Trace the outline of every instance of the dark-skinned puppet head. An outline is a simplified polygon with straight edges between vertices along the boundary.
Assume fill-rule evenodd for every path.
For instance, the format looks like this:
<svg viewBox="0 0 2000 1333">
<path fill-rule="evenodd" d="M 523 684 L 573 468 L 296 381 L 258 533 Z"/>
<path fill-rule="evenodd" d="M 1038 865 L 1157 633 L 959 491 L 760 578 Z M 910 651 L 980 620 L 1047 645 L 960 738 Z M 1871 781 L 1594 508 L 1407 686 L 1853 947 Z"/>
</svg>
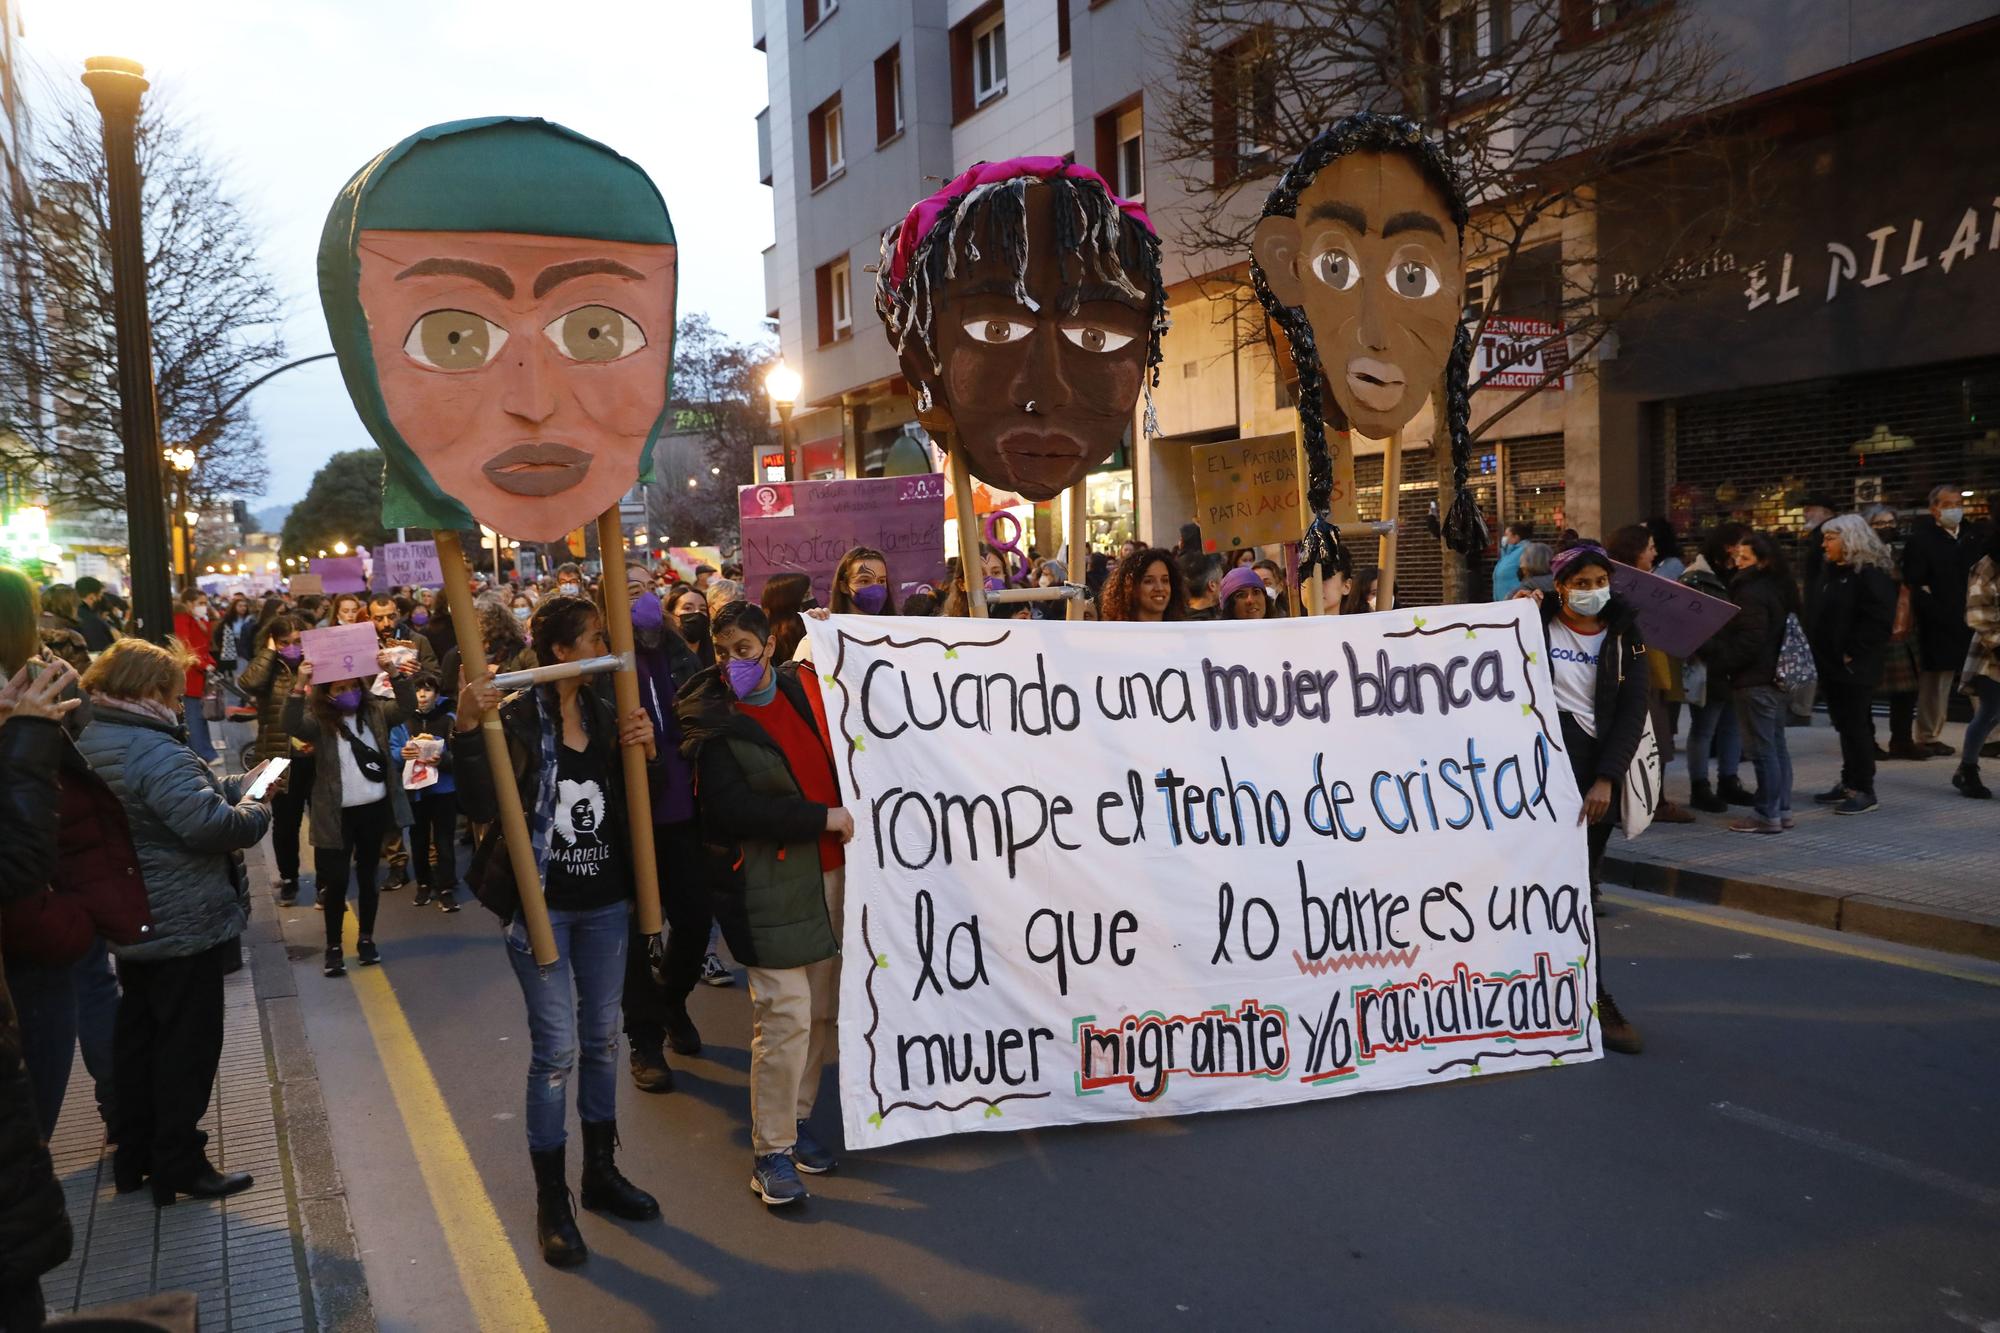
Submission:
<svg viewBox="0 0 2000 1333">
<path fill-rule="evenodd" d="M 1307 461 L 1307 498 L 1315 515 L 1301 544 L 1300 569 L 1334 570 L 1341 540 L 1327 516 L 1333 478 L 1324 432 L 1328 422 L 1371 438 L 1386 438 L 1406 425 L 1441 387 L 1440 419 L 1449 435 L 1456 495 L 1442 525 L 1451 547 L 1465 553 L 1485 545 L 1483 518 L 1466 485 L 1470 460 L 1468 373 L 1473 347 L 1461 322 L 1464 230 L 1468 205 L 1442 148 L 1407 119 L 1362 112 L 1339 120 L 1316 136 L 1270 192 L 1253 241 L 1252 281 L 1261 303 L 1286 336 L 1298 374 L 1300 411 Z"/>
<path fill-rule="evenodd" d="M 357 411 L 385 456 L 383 523 L 390 527 L 470 528 L 475 522 L 517 539 L 550 542 L 591 521 L 651 472 L 649 456 L 667 417 L 677 282 L 675 234 L 664 202 L 643 170 L 605 146 L 555 124 L 532 118 L 496 117 L 447 123 L 418 131 L 361 168 L 340 193 L 325 223 L 318 258 L 321 297 L 334 349 Z"/>
<path fill-rule="evenodd" d="M 947 432 L 975 478 L 1044 501 L 1075 484 L 1117 449 L 1142 390 L 1148 394 L 1146 430 L 1153 431 L 1150 397 L 1166 323 L 1159 240 L 1141 207 L 1113 196 L 1095 171 L 1054 157 L 1028 157 L 977 165 L 916 205 L 883 239 L 875 301 L 927 428 Z"/>
</svg>

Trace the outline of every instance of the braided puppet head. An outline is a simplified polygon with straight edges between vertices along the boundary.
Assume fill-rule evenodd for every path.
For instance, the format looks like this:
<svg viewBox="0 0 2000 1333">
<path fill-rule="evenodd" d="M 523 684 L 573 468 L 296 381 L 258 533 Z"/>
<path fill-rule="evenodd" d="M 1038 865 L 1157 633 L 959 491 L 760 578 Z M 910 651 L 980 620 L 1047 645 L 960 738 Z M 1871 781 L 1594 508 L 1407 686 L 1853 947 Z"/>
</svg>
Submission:
<svg viewBox="0 0 2000 1333">
<path fill-rule="evenodd" d="M 1142 389 L 1148 393 L 1147 431 L 1153 430 L 1149 379 L 1156 383 L 1166 306 L 1158 238 L 1141 207 L 1115 198 L 1095 171 L 1054 157 L 1030 157 L 977 165 L 919 203 L 883 236 L 875 305 L 915 393 L 920 417 L 932 430 L 949 430 L 973 477 L 1035 500 L 1047 500 L 1079 481 L 1117 449 Z"/>
<path fill-rule="evenodd" d="M 1383 439 L 1406 426 L 1441 384 L 1441 419 L 1450 436 L 1456 495 L 1443 524 L 1447 541 L 1460 552 L 1484 546 L 1483 520 L 1465 485 L 1470 458 L 1468 373 L 1473 346 L 1459 319 L 1463 300 L 1463 235 L 1468 206 L 1442 148 L 1407 119 L 1360 112 L 1342 119 L 1317 135 L 1271 191 L 1253 240 L 1252 281 L 1262 305 L 1287 336 L 1299 378 L 1299 405 L 1307 457 L 1307 496 L 1315 515 L 1301 546 L 1301 569 L 1330 570 L 1340 545 L 1338 531 L 1327 519 L 1332 478 L 1325 438 L 1325 389 L 1331 389 L 1335 426 Z"/>
</svg>

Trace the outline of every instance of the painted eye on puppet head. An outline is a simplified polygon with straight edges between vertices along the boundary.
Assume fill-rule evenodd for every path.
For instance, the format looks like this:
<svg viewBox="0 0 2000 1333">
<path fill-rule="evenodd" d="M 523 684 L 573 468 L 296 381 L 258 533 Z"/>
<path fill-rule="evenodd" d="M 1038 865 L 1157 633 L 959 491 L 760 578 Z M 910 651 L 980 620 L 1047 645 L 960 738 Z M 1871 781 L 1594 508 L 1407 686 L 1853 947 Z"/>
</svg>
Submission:
<svg viewBox="0 0 2000 1333">
<path fill-rule="evenodd" d="M 1001 318 L 969 320 L 962 324 L 968 336 L 978 342 L 993 345 L 1014 343 L 1024 340 L 1033 332 L 1034 326 L 1029 323 Z"/>
<path fill-rule="evenodd" d="M 509 336 L 506 330 L 478 315 L 460 310 L 441 310 L 430 312 L 418 318 L 409 331 L 404 344 L 405 353 L 421 365 L 447 372 L 462 372 L 482 368 L 498 355 Z"/>
<path fill-rule="evenodd" d="M 637 322 L 617 310 L 601 305 L 590 305 L 578 308 L 552 321 L 542 329 L 549 342 L 567 359 L 582 362 L 604 363 L 620 360 L 643 349 L 648 344 Z"/>
<path fill-rule="evenodd" d="M 1320 253 L 1312 263 L 1313 273 L 1323 282 L 1334 289 L 1344 291 L 1352 288 L 1359 279 L 1359 271 L 1354 257 L 1343 250 L 1333 249 Z"/>
<path fill-rule="evenodd" d="M 1076 346 L 1095 353 L 1108 353 L 1124 347 L 1133 340 L 1133 336 L 1094 325 L 1065 326 L 1061 330 L 1064 337 Z"/>
<path fill-rule="evenodd" d="M 1440 279 L 1435 270 L 1421 261 L 1403 260 L 1394 264 L 1387 276 L 1388 284 L 1398 295 L 1411 299 L 1419 299 L 1431 296 L 1440 290 Z"/>
</svg>

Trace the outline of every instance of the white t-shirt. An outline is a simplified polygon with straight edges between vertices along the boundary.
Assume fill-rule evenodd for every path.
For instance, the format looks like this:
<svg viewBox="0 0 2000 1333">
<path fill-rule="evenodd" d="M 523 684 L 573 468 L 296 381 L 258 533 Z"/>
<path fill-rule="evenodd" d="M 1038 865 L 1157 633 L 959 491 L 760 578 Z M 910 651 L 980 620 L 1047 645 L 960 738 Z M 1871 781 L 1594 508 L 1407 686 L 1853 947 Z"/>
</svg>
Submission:
<svg viewBox="0 0 2000 1333">
<path fill-rule="evenodd" d="M 1595 688 L 1598 663 L 1608 634 L 1602 630 L 1593 635 L 1578 635 L 1558 616 L 1550 621 L 1550 662 L 1555 700 L 1559 711 L 1571 714 L 1588 736 L 1597 737 L 1595 717 Z"/>
<path fill-rule="evenodd" d="M 320 751 L 330 744 L 336 749 L 340 766 L 342 809 L 371 804 L 386 798 L 387 790 L 385 782 L 371 780 L 363 775 L 354 754 L 353 744 L 336 728 L 329 737 L 323 738 Z M 349 730 L 373 746 L 373 734 L 357 715 L 345 719 Z"/>
</svg>

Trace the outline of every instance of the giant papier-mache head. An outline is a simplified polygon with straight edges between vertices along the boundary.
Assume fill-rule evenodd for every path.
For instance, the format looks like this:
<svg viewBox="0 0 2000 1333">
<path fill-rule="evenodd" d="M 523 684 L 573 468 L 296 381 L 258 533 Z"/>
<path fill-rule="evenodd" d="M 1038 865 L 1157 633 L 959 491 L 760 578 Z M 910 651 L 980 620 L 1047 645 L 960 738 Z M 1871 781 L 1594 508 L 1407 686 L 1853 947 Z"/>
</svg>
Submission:
<svg viewBox="0 0 2000 1333">
<path fill-rule="evenodd" d="M 1094 171 L 1056 157 L 1028 157 L 977 165 L 919 203 L 883 237 L 875 303 L 917 398 L 919 416 L 930 429 L 947 430 L 974 477 L 1038 501 L 1050 498 L 1079 481 L 1118 447 L 1143 388 L 1148 393 L 1147 431 L 1153 431 L 1149 379 L 1156 383 L 1166 306 L 1157 234 L 1139 205 L 1117 199 Z"/>
<path fill-rule="evenodd" d="M 1485 546 L 1484 521 L 1466 484 L 1470 461 L 1468 373 L 1473 347 L 1462 323 L 1464 196 L 1443 149 L 1407 119 L 1360 112 L 1338 121 L 1316 136 L 1269 194 L 1253 243 L 1252 281 L 1262 305 L 1286 335 L 1298 374 L 1299 405 L 1307 458 L 1307 496 L 1314 515 L 1301 546 L 1300 569 L 1334 570 L 1340 535 L 1327 518 L 1333 477 L 1325 439 L 1327 389 L 1332 390 L 1334 425 L 1384 439 L 1405 426 L 1440 389 L 1439 419 L 1449 434 L 1455 497 L 1442 523 L 1452 548 L 1465 553 Z"/>
<path fill-rule="evenodd" d="M 676 296 L 676 238 L 666 206 L 644 170 L 603 145 L 547 120 L 494 116 L 439 125 L 415 133 L 365 165 L 340 192 L 324 226 L 318 259 L 322 304 L 342 373 L 358 412 L 385 456 L 383 525 L 457 529 L 479 523 L 516 539 L 551 542 L 594 519 L 650 473 L 650 451 L 667 418 Z"/>
</svg>

